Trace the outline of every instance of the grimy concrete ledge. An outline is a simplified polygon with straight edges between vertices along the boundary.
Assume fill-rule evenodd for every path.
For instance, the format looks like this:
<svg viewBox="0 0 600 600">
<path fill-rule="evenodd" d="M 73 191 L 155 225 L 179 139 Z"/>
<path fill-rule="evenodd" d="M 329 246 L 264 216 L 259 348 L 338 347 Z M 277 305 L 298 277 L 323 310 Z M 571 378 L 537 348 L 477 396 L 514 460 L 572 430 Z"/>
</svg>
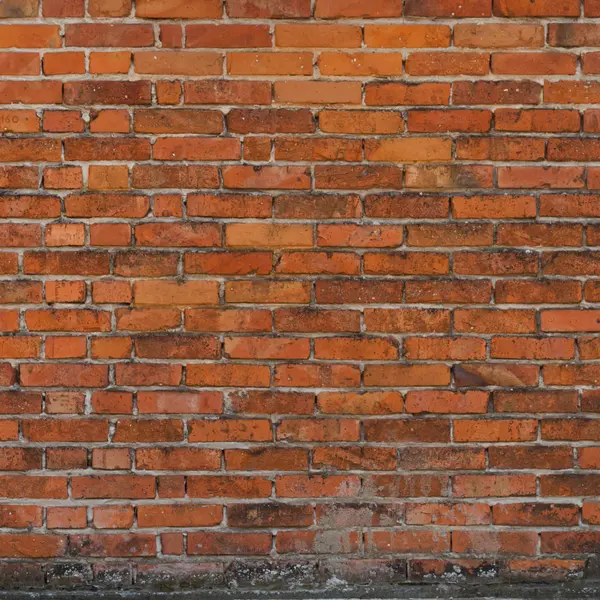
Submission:
<svg viewBox="0 0 600 600">
<path fill-rule="evenodd" d="M 448 562 L 436 574 L 411 571 L 404 559 L 390 559 L 359 568 L 355 563 L 328 558 L 320 560 L 290 561 L 236 560 L 226 563 L 130 562 L 126 561 L 70 562 L 36 562 L 12 560 L 0 565 L 0 600 L 149 600 L 154 599 L 187 600 L 385 600 L 483 599 L 508 600 L 600 599 L 600 580 L 597 560 L 588 559 L 583 570 L 566 572 L 558 579 L 555 570 L 538 570 L 535 580 L 513 575 L 512 581 L 505 580 L 509 562 L 475 559 L 470 563 Z"/>
<path fill-rule="evenodd" d="M 189 590 L 185 591 L 129 590 L 106 590 L 90 589 L 72 590 L 56 589 L 9 591 L 0 591 L 0 600 L 168 600 L 356 600 L 360 599 L 369 600 L 473 600 L 477 599 L 502 600 L 550 600 L 567 599 L 571 600 L 596 599 L 600 598 L 600 582 L 577 582 L 573 583 L 543 584 L 467 584 L 463 585 L 447 584 L 403 584 L 395 586 L 337 586 L 315 589 L 301 589 L 281 591 L 270 591 L 260 588 L 242 590 L 238 589 Z"/>
</svg>

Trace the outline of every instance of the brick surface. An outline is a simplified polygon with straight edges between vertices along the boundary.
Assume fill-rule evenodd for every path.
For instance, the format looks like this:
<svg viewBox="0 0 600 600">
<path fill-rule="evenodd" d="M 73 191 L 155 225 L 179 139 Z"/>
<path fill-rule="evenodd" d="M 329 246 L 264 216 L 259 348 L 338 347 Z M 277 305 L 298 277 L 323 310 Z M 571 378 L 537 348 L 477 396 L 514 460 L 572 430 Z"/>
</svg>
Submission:
<svg viewBox="0 0 600 600">
<path fill-rule="evenodd" d="M 600 1 L 587 0 L 0 0 L 0 587 L 147 587 L 172 588 L 347 581 L 352 584 L 450 581 L 515 582 L 597 579 L 600 544 L 600 282 Z"/>
</svg>

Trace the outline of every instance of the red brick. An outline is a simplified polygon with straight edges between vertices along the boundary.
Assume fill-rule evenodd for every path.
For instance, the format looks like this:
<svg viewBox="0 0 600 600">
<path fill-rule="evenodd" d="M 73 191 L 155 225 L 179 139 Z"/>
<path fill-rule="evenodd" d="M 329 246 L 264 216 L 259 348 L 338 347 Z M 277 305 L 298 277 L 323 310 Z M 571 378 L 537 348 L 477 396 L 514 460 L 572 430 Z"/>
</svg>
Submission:
<svg viewBox="0 0 600 600">
<path fill-rule="evenodd" d="M 368 534 L 365 541 L 367 550 L 376 554 L 400 553 L 404 554 L 408 553 L 429 554 L 442 553 L 449 550 L 450 544 L 450 535 L 446 532 L 439 532 L 416 530 L 406 530 L 404 531 L 374 531 Z"/>
<path fill-rule="evenodd" d="M 276 24 L 275 29 L 275 45 L 279 47 L 306 48 L 322 47 L 349 48 L 361 47 L 362 33 L 360 26 L 353 25 L 315 24 L 289 23 L 287 24 Z"/>
<path fill-rule="evenodd" d="M 453 103 L 458 105 L 479 104 L 488 105 L 501 104 L 528 104 L 532 105 L 539 104 L 541 100 L 542 85 L 532 81 L 486 81 L 468 82 L 456 82 L 453 86 Z"/>
<path fill-rule="evenodd" d="M 82 52 L 62 52 L 60 53 L 49 53 L 44 56 L 43 65 L 43 70 L 45 75 L 84 74 L 86 69 L 85 62 L 85 54 Z"/>
<path fill-rule="evenodd" d="M 517 441 L 530 441 L 536 439 L 537 435 L 537 421 L 529 420 L 500 420 L 478 421 L 464 419 L 454 423 L 454 439 L 459 442 L 488 441 L 498 442 Z"/>
<path fill-rule="evenodd" d="M 271 215 L 272 206 L 271 197 L 264 195 L 230 194 L 203 194 L 201 195 L 189 195 L 187 199 L 187 209 L 188 215 L 201 217 L 252 218 L 265 218 Z"/>
<path fill-rule="evenodd" d="M 310 16 L 310 0 L 227 0 L 225 1 L 227 15 L 234 18 L 260 18 L 258 19 L 271 18 L 279 19 L 288 18 L 305 18 Z"/>
<path fill-rule="evenodd" d="M 253 505 L 233 505 L 228 508 L 228 522 L 237 527 L 294 527 L 311 525 L 313 520 L 312 507 L 304 506 L 296 506 L 255 504 Z"/>
<path fill-rule="evenodd" d="M 467 17 L 487 17 L 491 16 L 491 0 L 469 0 L 465 1 L 457 0 L 407 0 L 405 8 L 405 16 L 432 17 L 460 18 Z"/>
<path fill-rule="evenodd" d="M 537 109 L 523 110 L 506 108 L 508 109 L 498 109 L 495 113 L 496 129 L 502 131 L 527 132 L 577 132 L 580 128 L 580 116 L 576 111 L 570 110 L 555 110 Z"/>
<path fill-rule="evenodd" d="M 447 255 L 439 253 L 399 252 L 391 254 L 369 253 L 365 254 L 364 263 L 365 272 L 369 274 L 402 275 L 441 275 L 448 272 L 448 259 Z"/>
<path fill-rule="evenodd" d="M 22 385 L 28 387 L 62 387 L 66 386 L 73 387 L 102 387 L 108 384 L 108 368 L 104 365 L 76 365 L 56 363 L 54 364 L 47 363 L 43 364 L 21 364 L 20 380 Z"/>
<path fill-rule="evenodd" d="M 72 478 L 73 494 L 73 498 L 153 498 L 155 491 L 155 477 L 147 476 L 119 475 L 103 475 L 101 476 L 80 476 Z"/>
<path fill-rule="evenodd" d="M 454 44 L 459 47 L 480 48 L 536 48 L 544 45 L 544 31 L 542 26 L 537 24 L 506 24 L 502 23 L 486 24 L 461 24 L 454 26 Z"/>
<path fill-rule="evenodd" d="M 188 495 L 192 497 L 205 498 L 221 498 L 225 497 L 250 499 L 251 498 L 264 498 L 270 495 L 272 486 L 272 482 L 268 479 L 257 477 L 210 476 L 190 476 L 188 479 Z"/>
<path fill-rule="evenodd" d="M 172 51 L 168 52 L 134 52 L 134 69 L 136 73 L 145 74 L 166 74 L 188 76 L 196 76 L 219 75 L 223 73 L 222 59 L 221 55 L 213 52 L 183 52 Z"/>
<path fill-rule="evenodd" d="M 31 25 L 23 24 L 21 25 L 2 25 L 0 29 L 1 35 L 0 47 L 5 48 L 57 48 L 61 46 L 60 34 L 58 25 Z"/>
<path fill-rule="evenodd" d="M 25 528 L 33 526 L 41 526 L 42 520 L 42 512 L 41 508 L 33 506 L 24 506 L 4 505 L 0 510 L 0 521 L 3 527 L 21 528 Z"/>
<path fill-rule="evenodd" d="M 430 503 L 426 504 L 409 504 L 406 508 L 406 516 L 407 524 L 412 525 L 457 525 L 461 526 L 468 525 L 489 525 L 491 521 L 490 514 L 490 507 L 484 504 L 469 504 L 465 503 L 459 504 L 441 504 Z"/>
<path fill-rule="evenodd" d="M 195 48 L 246 48 L 271 47 L 271 35 L 267 25 L 247 25 L 229 24 L 223 25 L 207 24 L 205 25 L 187 25 L 185 29 L 186 33 L 186 47 Z"/>
<path fill-rule="evenodd" d="M 342 419 L 312 420 L 291 419 L 280 422 L 277 429 L 277 440 L 296 442 L 319 442 L 330 441 L 335 442 L 354 441 L 358 441 L 360 436 L 359 425 L 358 420 Z"/>
<path fill-rule="evenodd" d="M 312 61 L 312 54 L 304 52 L 294 53 L 290 53 L 280 52 L 276 53 L 266 52 L 237 52 L 235 53 L 228 53 L 226 63 L 227 74 L 233 75 L 269 76 L 296 75 L 310 76 L 313 70 Z"/>
<path fill-rule="evenodd" d="M 448 47 L 450 44 L 450 27 L 443 25 L 365 25 L 365 42 L 367 47 L 386 48 L 400 48 L 404 47 L 415 48 L 429 48 Z"/>
<path fill-rule="evenodd" d="M 457 497 L 485 497 L 490 496 L 495 497 L 524 496 L 535 495 L 535 477 L 530 475 L 455 475 L 453 484 L 454 494 Z"/>
<path fill-rule="evenodd" d="M 260 167 L 238 166 L 232 166 L 223 168 L 223 181 L 226 188 L 239 189 L 310 189 L 310 175 L 307 169 L 300 167 L 274 167 L 270 166 Z"/>
<path fill-rule="evenodd" d="M 410 75 L 420 76 L 457 75 L 486 75 L 489 71 L 490 56 L 486 53 L 466 52 L 419 52 L 410 54 L 406 61 L 406 72 Z"/>
<path fill-rule="evenodd" d="M 197 365 L 189 365 L 187 372 L 187 383 L 191 385 L 201 385 L 209 387 L 229 387 L 233 386 L 262 387 L 268 387 L 270 379 L 270 369 L 266 366 L 261 366 L 220 364 L 204 365 L 199 364 Z"/>
<path fill-rule="evenodd" d="M 367 216 L 372 217 L 405 219 L 410 218 L 416 218 L 437 219 L 445 217 L 449 214 L 449 203 L 448 198 L 437 196 L 426 196 L 422 194 L 392 194 L 390 195 L 368 195 L 365 200 L 365 211 Z"/>
<path fill-rule="evenodd" d="M 215 18 L 220 18 L 222 14 L 221 2 L 217 0 L 207 0 L 198 5 L 189 6 L 183 5 L 180 0 L 140 0 L 136 5 L 135 17 L 155 19 L 166 18 L 201 19 L 206 18 L 210 19 Z"/>
<path fill-rule="evenodd" d="M 276 338 L 260 337 L 226 337 L 224 341 L 224 353 L 229 357 L 235 359 L 272 360 L 280 360 L 307 359 L 310 353 L 310 345 L 309 341 L 305 339 L 287 338 L 280 337 Z"/>
<path fill-rule="evenodd" d="M 427 469 L 438 471 L 458 470 L 469 469 L 479 469 L 483 467 L 486 458 L 483 449 L 475 448 L 461 448 L 455 447 L 451 448 L 443 446 L 439 447 L 421 447 L 415 446 L 402 449 L 398 461 L 399 468 L 410 470 L 421 470 L 425 465 Z"/>
<path fill-rule="evenodd" d="M 50 529 L 81 529 L 87 526 L 86 510 L 85 507 L 51 507 L 47 509 L 47 527 Z"/>
<path fill-rule="evenodd" d="M 396 333 L 400 332 L 419 333 L 440 333 L 449 332 L 450 328 L 450 315 L 449 311 L 430 309 L 425 310 L 412 308 L 400 309 L 376 309 L 366 308 L 364 312 L 364 322 L 367 330 L 372 331 L 378 331 Z"/>
<path fill-rule="evenodd" d="M 269 302 L 279 304 L 297 304 L 308 303 L 310 298 L 310 286 L 300 281 L 294 282 L 267 281 L 241 281 L 228 283 L 225 289 L 225 294 L 227 302 L 236 303 L 252 303 L 250 304 Z"/>
<path fill-rule="evenodd" d="M 494 0 L 494 15 L 508 17 L 568 17 L 579 16 L 580 12 L 580 3 L 575 0 L 548 0 L 544 1 L 538 0 Z"/>
<path fill-rule="evenodd" d="M 222 510 L 221 506 L 209 505 L 199 507 L 180 505 L 148 505 L 138 508 L 138 525 L 143 528 L 148 527 L 202 527 L 218 525 L 222 519 Z"/>
<path fill-rule="evenodd" d="M 279 414 L 310 414 L 314 412 L 315 404 L 314 394 L 310 393 L 294 392 L 273 392 L 253 391 L 246 394 L 237 394 L 231 397 L 231 408 L 235 413 L 264 414 L 274 413 Z"/>
<path fill-rule="evenodd" d="M 494 468 L 509 469 L 530 469 L 534 468 L 545 469 L 564 469 L 573 467 L 573 453 L 570 448 L 558 446 L 505 446 L 500 445 L 489 448 L 489 459 L 490 463 Z"/>
<path fill-rule="evenodd" d="M 353 366 L 339 365 L 320 365 L 284 365 L 275 367 L 275 380 L 276 384 L 284 387 L 299 387 L 303 388 L 320 387 L 324 385 L 327 387 L 338 388 L 357 387 L 360 379 L 360 373 L 357 367 Z"/>
<path fill-rule="evenodd" d="M 582 448 L 579 455 L 578 464 L 583 468 L 596 468 L 600 458 L 600 454 L 597 447 L 589 447 L 587 448 Z"/>
<path fill-rule="evenodd" d="M 0 52 L 0 73 L 3 75 L 40 75 L 40 58 L 38 54 L 25 52 L 20 53 Z M 19 121 L 17 114 L 17 126 Z M 57 56 L 53 54 L 47 56 Z"/>
<path fill-rule="evenodd" d="M 154 363 L 138 364 L 130 363 L 132 364 L 120 364 L 116 366 L 115 373 L 115 377 L 117 385 L 130 386 L 144 385 L 157 386 L 175 386 L 180 384 L 182 379 L 182 369 L 181 365 L 165 363 L 161 364 Z"/>
<path fill-rule="evenodd" d="M 376 134 L 397 133 L 403 131 L 404 125 L 404 121 L 401 114 L 391 112 L 358 110 L 353 111 L 339 110 L 322 110 L 319 116 L 319 126 L 322 131 L 330 133 Z"/>
<path fill-rule="evenodd" d="M 4 3 L 0 11 L 0 18 L 11 18 L 32 17 L 37 15 L 39 7 L 39 0 L 11 0 Z"/>
<path fill-rule="evenodd" d="M 450 432 L 449 429 L 449 422 L 440 420 L 432 420 L 425 422 L 414 422 L 410 420 L 388 419 L 383 419 L 379 420 L 370 420 L 364 424 L 365 437 L 368 441 L 385 442 L 420 442 L 431 443 L 448 441 Z"/>
<path fill-rule="evenodd" d="M 315 166 L 315 186 L 320 189 L 370 189 L 374 187 L 384 189 L 399 189 L 403 187 L 403 171 L 401 167 L 383 166 L 364 166 L 358 167 L 341 165 L 343 166 Z"/>
<path fill-rule="evenodd" d="M 442 162 L 450 160 L 451 156 L 451 142 L 449 139 L 437 138 L 414 138 L 409 138 L 366 140 L 365 145 L 365 159 L 380 162 Z"/>
<path fill-rule="evenodd" d="M 174 442 L 183 440 L 183 423 L 179 420 L 135 420 L 137 421 L 123 419 L 116 422 L 116 429 L 113 439 L 116 442 L 126 442 L 130 443 L 139 442 Z"/>
<path fill-rule="evenodd" d="M 452 539 L 452 549 L 456 552 L 464 552 L 476 554 L 486 554 L 492 552 L 499 555 L 508 554 L 533 555 L 537 553 L 538 538 L 537 533 L 533 531 L 521 531 L 517 532 L 503 531 L 488 531 L 484 533 L 479 532 L 479 535 L 473 532 L 463 530 L 456 533 Z"/>
<path fill-rule="evenodd" d="M 136 533 L 131 534 L 97 534 L 70 536 L 71 547 L 73 552 L 79 556 L 92 557 L 114 557 L 137 556 L 154 556 L 156 553 L 156 536 Z"/>
<path fill-rule="evenodd" d="M 538 75 L 547 75 L 574 74 L 577 67 L 577 56 L 564 53 L 543 53 L 503 53 L 495 54 L 492 59 L 492 73 L 515 75 L 513 74 Z"/>
<path fill-rule="evenodd" d="M 402 15 L 402 2 L 399 0 L 375 0 L 368 6 L 354 0 L 348 2 L 345 0 L 318 0 L 316 6 L 315 13 L 315 17 L 326 19 L 361 18 L 373 18 L 398 17 Z"/>
<path fill-rule="evenodd" d="M 401 56 L 394 53 L 342 53 L 324 52 L 319 56 L 318 63 L 319 70 L 322 74 L 332 76 L 393 76 L 401 75 L 403 71 Z"/>
<path fill-rule="evenodd" d="M 185 258 L 185 269 L 188 273 L 243 274 L 257 272 L 261 274 L 270 273 L 272 266 L 272 257 L 270 253 L 266 252 L 249 253 L 237 252 L 223 252 L 214 254 L 188 254 Z M 158 269 L 153 270 L 145 269 L 147 275 L 159 276 L 162 274 L 174 274 L 176 265 L 170 261 L 166 266 L 169 272 L 163 273 Z M 164 258 L 175 259 L 175 255 L 166 255 Z M 152 268 L 150 262 L 148 267 Z M 170 271 L 173 266 L 173 272 Z M 147 258 L 151 258 L 150 254 Z"/>
<path fill-rule="evenodd" d="M 125 506 L 111 506 L 107 507 L 97 507 L 93 509 L 93 516 L 94 526 L 99 529 L 125 529 L 129 528 L 133 525 L 134 517 L 133 507 Z"/>
<path fill-rule="evenodd" d="M 115 274 L 124 277 L 162 277 L 168 275 L 175 275 L 177 271 L 177 255 L 170 252 L 166 252 L 144 251 L 143 253 L 133 252 L 127 252 L 117 253 L 115 257 Z M 108 285 L 115 282 L 104 282 Z"/>
<path fill-rule="evenodd" d="M 291 308 L 289 309 L 277 309 L 274 313 L 275 327 L 278 331 L 287 332 L 358 332 L 360 329 L 360 316 L 357 311 L 317 310 L 300 308 L 298 309 Z"/>
<path fill-rule="evenodd" d="M 445 83 L 417 83 L 409 85 L 401 83 L 373 83 L 366 85 L 366 90 L 365 101 L 367 105 L 376 105 L 380 106 L 387 105 L 445 105 L 449 104 L 450 94 L 450 85 Z"/>
<path fill-rule="evenodd" d="M 458 274 L 483 275 L 497 275 L 502 276 L 529 274 L 536 274 L 538 271 L 538 265 L 537 256 L 531 252 L 527 253 L 516 251 L 506 251 L 502 252 L 477 253 L 473 252 L 460 252 L 455 254 L 455 269 Z"/>
<path fill-rule="evenodd" d="M 67 82 L 64 86 L 64 100 L 66 105 L 79 105 L 98 104 L 109 105 L 130 103 L 136 105 L 150 104 L 151 98 L 150 82 L 140 81 L 131 82 L 111 81 L 102 81 L 84 82 Z"/>
<path fill-rule="evenodd" d="M 595 81 L 571 81 L 566 80 L 562 81 L 549 81 L 544 84 L 544 101 L 550 103 L 582 104 L 595 103 L 600 95 L 600 88 Z"/>
<path fill-rule="evenodd" d="M 429 189 L 483 188 L 490 188 L 493 184 L 493 167 L 474 165 L 433 166 L 427 165 L 424 166 L 408 166 L 405 175 L 405 184 L 406 188 Z"/>
<path fill-rule="evenodd" d="M 281 81 L 274 84 L 274 95 L 275 101 L 285 104 L 360 104 L 362 93 L 362 85 L 358 82 L 292 82 Z"/>
<path fill-rule="evenodd" d="M 324 392 L 319 394 L 317 406 L 320 412 L 331 414 L 339 413 L 344 414 L 384 414 L 402 412 L 403 399 L 401 394 L 393 392 L 385 392 L 381 393 L 375 392 L 357 393 L 345 392 Z"/>
<path fill-rule="evenodd" d="M 57 309 L 51 310 L 29 311 L 26 314 L 26 322 L 30 331 L 80 331 L 84 332 L 101 331 L 108 331 L 110 328 L 110 313 L 104 311 Z"/>
<path fill-rule="evenodd" d="M 121 17 L 128 16 L 131 12 L 132 4 L 131 0 L 89 0 L 88 9 L 92 17 Z"/>
<path fill-rule="evenodd" d="M 587 474 L 579 477 L 566 474 L 568 475 L 545 475 L 540 478 L 542 496 L 586 496 L 594 494 L 593 489 L 597 486 L 598 482 L 597 475 L 593 474 Z"/>
<path fill-rule="evenodd" d="M 557 23 L 549 26 L 549 41 L 552 46 L 567 47 L 590 46 L 597 46 L 600 39 L 599 35 L 600 31 L 595 23 Z"/>
<path fill-rule="evenodd" d="M 488 225 L 470 224 L 459 224 L 455 225 L 408 225 L 408 238 L 407 242 L 409 246 L 423 247 L 458 246 L 486 246 L 492 243 L 493 231 Z"/>
<path fill-rule="evenodd" d="M 235 555 L 255 555 L 268 554 L 271 547 L 271 533 L 206 533 L 191 533 L 188 537 L 188 553 L 192 555 L 204 554 Z"/>
<path fill-rule="evenodd" d="M 140 392 L 138 395 L 138 409 L 140 413 L 190 413 L 194 414 L 201 413 L 218 413 L 222 412 L 222 400 L 220 394 L 211 392 L 188 393 L 184 392 Z"/>
<path fill-rule="evenodd" d="M 313 454 L 313 463 L 315 467 L 326 468 L 332 468 L 340 470 L 351 470 L 358 469 L 372 471 L 391 469 L 395 468 L 396 462 L 395 452 L 393 448 L 389 448 L 375 447 L 371 448 L 363 447 L 334 447 L 329 448 L 325 447 L 316 449 Z"/>
<path fill-rule="evenodd" d="M 162 470 L 167 471 L 190 470 L 210 470 L 215 469 L 220 465 L 219 452 L 212 450 L 207 450 L 199 448 L 146 448 L 136 450 L 136 464 L 140 470 Z"/>
<path fill-rule="evenodd" d="M 67 487 L 67 479 L 63 477 L 33 476 L 19 475 L 5 475 L 0 477 L 0 482 L 2 491 L 1 496 L 4 498 L 45 498 L 66 499 L 68 494 Z"/>
<path fill-rule="evenodd" d="M 600 6 L 596 0 L 584 0 L 584 12 L 585 16 L 594 17 L 600 16 Z"/>
<path fill-rule="evenodd" d="M 267 82 L 253 81 L 205 80 L 207 81 L 186 82 L 184 87 L 185 104 L 237 104 L 241 105 L 252 104 L 271 104 L 271 87 Z"/>
<path fill-rule="evenodd" d="M 91 115 L 90 132 L 95 133 L 101 132 L 104 133 L 127 133 L 131 131 L 130 117 L 127 111 L 116 109 L 105 109 L 107 110 L 92 111 Z"/>
<path fill-rule="evenodd" d="M 5 558 L 50 558 L 61 557 L 65 555 L 67 551 L 67 540 L 66 536 L 54 535 L 32 534 L 18 535 L 20 534 L 4 534 L 0 536 L 1 545 L 0 550 L 0 557 Z"/>
<path fill-rule="evenodd" d="M 279 263 L 276 268 L 276 273 L 287 274 L 357 274 L 360 270 L 360 261 L 359 256 L 347 253 L 315 252 L 287 252 L 282 255 Z"/>
<path fill-rule="evenodd" d="M 470 387 L 474 385 L 483 386 L 491 386 L 514 387 L 533 386 L 537 384 L 540 370 L 538 366 L 525 364 L 506 364 L 464 363 L 461 365 L 456 365 L 453 369 L 454 376 L 456 384 L 460 387 Z"/>
<path fill-rule="evenodd" d="M 137 24 L 133 25 L 123 24 L 77 23 L 79 24 L 66 24 L 65 29 L 65 38 L 66 46 L 101 47 L 124 47 L 128 46 L 135 47 L 151 46 L 154 42 L 152 27 L 147 24 Z"/>
<path fill-rule="evenodd" d="M 313 245 L 313 235 L 312 228 L 306 225 L 284 224 L 231 224 L 226 226 L 226 245 L 230 247 L 283 248 L 294 248 L 309 247 Z"/>
<path fill-rule="evenodd" d="M 419 392 L 409 392 L 406 396 L 406 411 L 410 413 L 450 413 L 459 414 L 486 413 L 489 398 L 487 393 L 475 391 L 465 392 L 433 391 L 421 391 Z"/>
<path fill-rule="evenodd" d="M 255 448 L 248 450 L 225 450 L 225 457 L 226 465 L 228 470 L 261 470 L 292 471 L 305 469 L 308 464 L 308 455 L 307 451 L 299 449 L 271 448 Z M 267 490 L 270 491 L 270 485 Z"/>
<path fill-rule="evenodd" d="M 85 283 L 81 281 L 47 281 L 45 287 L 46 300 L 49 304 L 69 302 L 76 303 L 81 303 L 85 300 L 86 288 Z"/>
<path fill-rule="evenodd" d="M 35 112 L 30 110 L 13 110 L 5 109 L 0 111 L 0 131 L 4 132 L 25 133 L 29 132 L 36 133 L 40 131 L 40 123 L 39 118 Z M 56 113 L 46 111 L 45 115 L 50 115 Z"/>
<path fill-rule="evenodd" d="M 578 524 L 578 507 L 574 505 L 564 504 L 541 504 L 529 503 L 527 504 L 509 504 L 511 505 L 498 504 L 492 507 L 492 514 L 494 522 L 499 525 L 538 526 L 572 526 Z"/>
<path fill-rule="evenodd" d="M 188 306 L 218 303 L 218 283 L 214 281 L 190 281 L 186 282 L 168 281 L 157 282 L 150 280 L 137 280 L 134 285 L 134 301 L 137 306 L 150 305 L 160 306 L 179 305 Z"/>
<path fill-rule="evenodd" d="M 296 497 L 303 498 L 332 496 L 333 497 L 345 497 L 353 495 L 357 492 L 360 482 L 357 477 L 348 477 L 332 475 L 330 476 L 323 476 L 317 475 L 311 476 L 297 475 L 291 475 L 287 476 L 279 476 L 276 481 L 275 485 L 277 496 L 284 497 Z"/>
</svg>

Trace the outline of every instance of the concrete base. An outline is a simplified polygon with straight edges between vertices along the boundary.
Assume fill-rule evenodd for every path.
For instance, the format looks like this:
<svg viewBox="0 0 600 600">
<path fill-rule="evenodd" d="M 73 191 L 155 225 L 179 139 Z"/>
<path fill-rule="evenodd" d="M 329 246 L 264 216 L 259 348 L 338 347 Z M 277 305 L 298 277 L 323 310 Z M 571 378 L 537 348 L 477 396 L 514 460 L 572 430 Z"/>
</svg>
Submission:
<svg viewBox="0 0 600 600">
<path fill-rule="evenodd" d="M 117 591 L 87 590 L 69 591 L 63 590 L 9 591 L 0 591 L 0 600 L 256 600 L 487 600 L 569 600 L 600 599 L 600 582 L 579 582 L 574 583 L 540 584 L 490 584 L 452 585 L 404 584 L 383 587 L 365 586 L 343 586 L 324 589 L 288 591 L 275 592 L 257 589 L 247 590 L 203 590 L 162 592 L 154 591 Z"/>
</svg>

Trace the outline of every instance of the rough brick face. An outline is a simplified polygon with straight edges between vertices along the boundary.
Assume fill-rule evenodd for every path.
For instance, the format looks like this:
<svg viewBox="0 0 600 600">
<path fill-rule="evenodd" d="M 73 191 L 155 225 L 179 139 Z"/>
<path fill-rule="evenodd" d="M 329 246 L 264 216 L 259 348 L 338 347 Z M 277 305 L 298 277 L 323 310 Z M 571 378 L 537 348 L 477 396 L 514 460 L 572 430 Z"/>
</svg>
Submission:
<svg viewBox="0 0 600 600">
<path fill-rule="evenodd" d="M 599 579 L 600 523 L 600 146 L 600 0 L 0 0 L 0 438 L 0 587 L 175 588 L 316 585 L 334 581 L 388 584 L 478 581 L 488 583 Z"/>
</svg>

